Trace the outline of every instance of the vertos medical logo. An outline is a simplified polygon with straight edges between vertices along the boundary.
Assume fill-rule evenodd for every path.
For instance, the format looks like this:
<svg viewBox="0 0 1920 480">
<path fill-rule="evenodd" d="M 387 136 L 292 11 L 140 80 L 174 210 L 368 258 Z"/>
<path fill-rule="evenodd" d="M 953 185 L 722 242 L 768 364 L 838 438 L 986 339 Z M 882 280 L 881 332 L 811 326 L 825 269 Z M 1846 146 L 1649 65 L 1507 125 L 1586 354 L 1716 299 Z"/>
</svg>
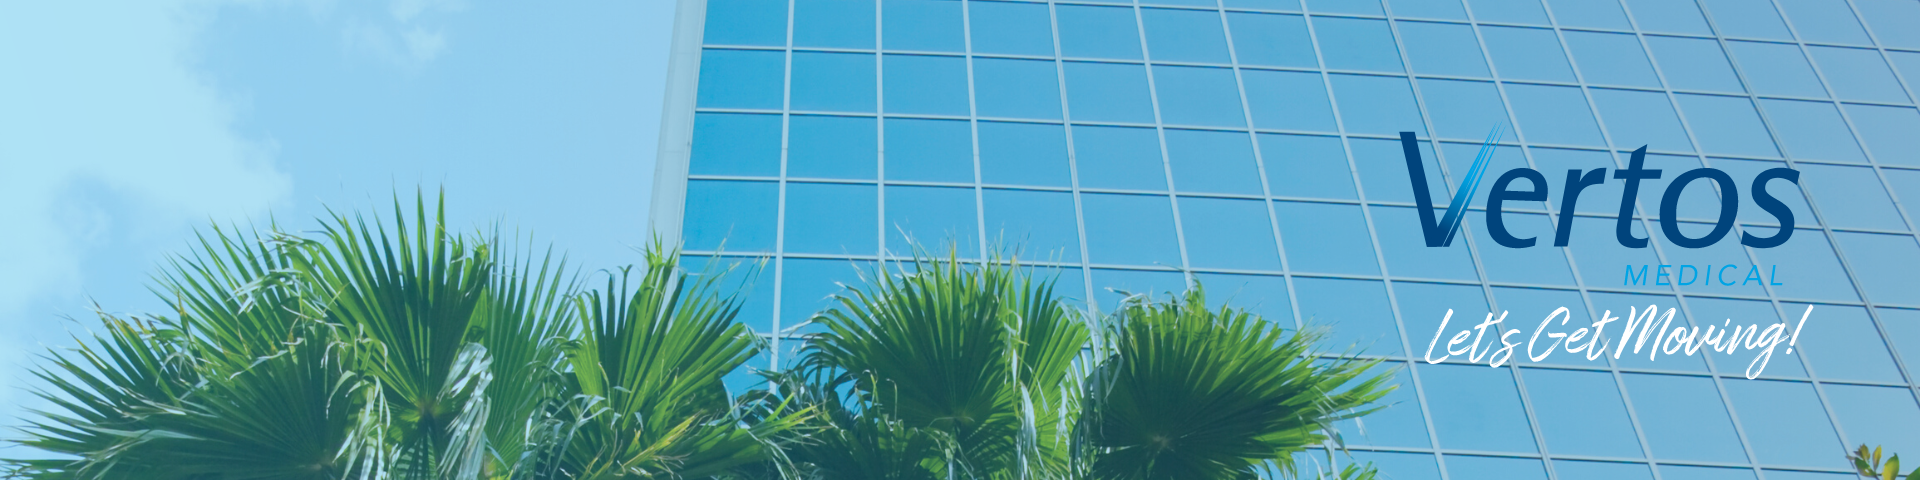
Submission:
<svg viewBox="0 0 1920 480">
<path fill-rule="evenodd" d="M 1488 313 L 1483 322 L 1448 335 L 1453 310 L 1446 311 L 1426 350 L 1425 360 L 1436 364 L 1457 356 L 1498 368 L 1512 360 L 1513 351 L 1524 344 L 1527 357 L 1537 363 L 1560 351 L 1594 360 L 1602 356 L 1643 355 L 1654 361 L 1661 355 L 1694 355 L 1704 349 L 1731 355 L 1742 349 L 1759 351 L 1745 371 L 1749 379 L 1762 374 L 1775 349 L 1784 344 L 1789 355 L 1814 308 L 1807 306 L 1797 324 L 1736 324 L 1734 319 L 1704 327 L 1673 324 L 1678 309 L 1625 304 L 1625 318 L 1608 309 L 1592 325 L 1567 325 L 1573 311 L 1563 306 L 1545 314 L 1529 336 L 1520 339 L 1523 330 L 1503 328 L 1510 312 Z M 1732 231 L 1740 204 L 1740 186 L 1729 174 L 1714 168 L 1697 168 L 1675 175 L 1661 194 L 1658 217 L 1662 233 L 1671 244 L 1687 249 L 1705 248 L 1723 240 Z M 1444 212 L 1436 219 L 1421 153 L 1414 132 L 1400 132 L 1401 143 L 1426 246 L 1451 247 L 1503 132 L 1498 127 L 1489 134 Z M 1715 281 L 1723 285 L 1780 284 L 1776 266 L 1728 265 L 1624 265 L 1623 285 L 1685 285 Z M 1545 202 L 1551 194 L 1545 173 L 1529 168 L 1514 168 L 1503 173 L 1493 182 L 1484 208 L 1486 229 L 1499 248 L 1534 248 L 1539 235 L 1521 238 L 1503 223 L 1503 205 L 1509 201 Z M 1746 184 L 1755 205 L 1775 218 L 1781 228 L 1765 238 L 1743 231 L 1738 242 L 1751 248 L 1773 248 L 1790 240 L 1795 225 L 1792 211 L 1766 189 L 1774 179 L 1798 185 L 1800 172 L 1789 168 L 1773 168 L 1759 173 Z M 1617 243 L 1628 248 L 1648 248 L 1648 238 L 1633 235 L 1634 207 L 1642 181 L 1661 179 L 1665 171 L 1645 168 L 1646 146 L 1633 151 L 1626 167 L 1612 172 L 1610 178 L 1623 182 L 1615 232 Z M 1716 188 L 1721 205 L 1715 227 L 1703 236 L 1688 237 L 1678 228 L 1677 205 L 1684 190 L 1701 181 L 1711 182 L 1694 188 Z M 1553 238 L 1555 247 L 1569 246 L 1575 208 L 1586 188 L 1609 181 L 1608 168 L 1566 171 Z"/>
</svg>

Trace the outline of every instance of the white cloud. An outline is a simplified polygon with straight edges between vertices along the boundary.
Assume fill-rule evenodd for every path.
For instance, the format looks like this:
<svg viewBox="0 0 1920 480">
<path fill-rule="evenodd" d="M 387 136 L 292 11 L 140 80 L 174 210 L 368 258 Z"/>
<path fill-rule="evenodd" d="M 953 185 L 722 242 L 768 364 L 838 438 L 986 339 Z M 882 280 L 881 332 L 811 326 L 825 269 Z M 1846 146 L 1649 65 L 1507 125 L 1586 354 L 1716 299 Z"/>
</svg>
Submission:
<svg viewBox="0 0 1920 480">
<path fill-rule="evenodd" d="M 139 235 L 143 232 L 164 232 L 217 219 L 223 222 L 262 217 L 269 207 L 284 202 L 291 189 L 290 178 L 275 164 L 272 140 L 246 137 L 232 129 L 236 106 L 186 65 L 200 2 L 170 1 L 114 2 L 0 2 L 0 72 L 0 148 L 0 348 L 0 404 L 16 404 L 24 354 L 40 349 L 32 342 L 68 343 L 57 334 L 64 328 L 54 318 L 25 318 L 36 301 L 60 303 L 57 310 L 75 313 L 89 260 L 120 253 L 99 251 L 105 237 L 132 237 L 176 252 L 184 239 L 169 235 Z M 105 194 L 130 207 L 112 211 L 95 207 Z M 151 272 L 154 264 L 115 266 L 131 276 Z"/>
</svg>

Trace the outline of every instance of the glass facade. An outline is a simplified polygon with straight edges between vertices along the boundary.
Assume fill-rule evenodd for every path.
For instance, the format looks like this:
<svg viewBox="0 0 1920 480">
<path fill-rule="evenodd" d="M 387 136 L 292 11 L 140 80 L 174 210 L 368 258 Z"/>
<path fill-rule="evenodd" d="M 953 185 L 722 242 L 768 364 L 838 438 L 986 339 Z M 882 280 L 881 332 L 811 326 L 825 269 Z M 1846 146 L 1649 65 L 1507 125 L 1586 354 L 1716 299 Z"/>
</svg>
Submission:
<svg viewBox="0 0 1920 480">
<path fill-rule="evenodd" d="M 1332 327 L 1327 349 L 1390 360 L 1402 382 L 1388 409 L 1341 426 L 1348 446 L 1393 479 L 1850 479 L 1842 448 L 1863 443 L 1920 453 L 1920 376 L 1920 216 L 1899 200 L 1920 198 L 1920 3 L 1913 0 L 842 0 L 681 0 L 697 13 L 680 41 L 700 44 L 688 110 L 668 112 L 668 129 L 687 126 L 678 173 L 658 177 L 655 223 L 677 233 L 692 258 L 758 272 L 728 277 L 748 290 L 744 321 L 776 341 L 765 366 L 787 362 L 828 295 L 879 260 L 912 253 L 908 241 L 957 246 L 962 257 L 983 258 L 1010 245 L 1092 309 L 1111 307 L 1117 293 L 1177 290 L 1197 279 L 1213 297 L 1299 324 Z M 1600 359 L 1564 354 L 1510 368 L 1420 362 L 1445 310 L 1467 320 L 1503 310 L 1527 318 L 1566 305 L 1577 323 L 1651 304 L 1680 309 L 1675 321 L 1694 325 L 1792 322 L 1811 303 L 1819 306 L 1791 356 L 1778 351 L 1760 380 L 1743 376 L 1752 354 Z M 1701 166 L 1724 170 L 1743 188 L 1760 171 L 1785 166 L 1801 171 L 1799 186 L 1775 181 L 1769 189 L 1793 212 L 1797 229 L 1781 247 L 1754 250 L 1729 239 L 1703 249 L 1680 249 L 1661 234 L 1659 202 L 1669 179 Z M 1531 167 L 1546 174 L 1547 202 L 1507 202 L 1506 229 L 1541 244 L 1520 250 L 1494 244 L 1478 211 L 1467 216 L 1463 240 L 1443 249 L 1425 246 L 1397 133 L 1417 132 L 1434 201 L 1444 204 L 1493 128 L 1506 128 L 1489 170 Z M 1631 228 L 1650 248 L 1623 248 L 1613 236 L 1622 181 L 1590 186 L 1573 210 L 1571 247 L 1551 246 L 1567 169 L 1621 168 L 1642 144 L 1665 177 L 1642 183 Z M 1780 284 L 1628 285 L 1622 265 L 1771 265 Z M 1713 229 L 1722 193 L 1702 182 L 1683 190 L 1680 229 L 1694 236 Z M 1777 221 L 1743 194 L 1735 233 L 1773 234 Z M 1490 180 L 1470 206 L 1484 209 Z"/>
</svg>

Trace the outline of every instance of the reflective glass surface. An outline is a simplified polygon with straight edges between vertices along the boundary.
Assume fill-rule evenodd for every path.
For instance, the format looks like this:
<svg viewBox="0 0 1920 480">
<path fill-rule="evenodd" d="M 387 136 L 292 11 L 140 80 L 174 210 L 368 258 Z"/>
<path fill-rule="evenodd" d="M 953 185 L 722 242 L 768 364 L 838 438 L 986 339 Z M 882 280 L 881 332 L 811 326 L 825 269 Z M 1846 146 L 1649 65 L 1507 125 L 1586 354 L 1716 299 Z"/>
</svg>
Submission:
<svg viewBox="0 0 1920 480">
<path fill-rule="evenodd" d="M 1868 443 L 1914 452 L 1920 416 L 1914 381 L 1920 366 L 1920 245 L 1910 205 L 1920 192 L 1920 2 L 1885 0 L 708 0 L 693 111 L 679 113 L 690 133 L 686 177 L 658 179 L 684 195 L 679 240 L 706 265 L 750 265 L 765 258 L 762 274 L 747 280 L 745 322 L 789 353 L 838 282 L 919 245 L 972 258 L 1013 252 L 1059 281 L 1076 304 L 1105 312 L 1126 292 L 1168 292 L 1203 283 L 1213 303 L 1241 306 L 1287 325 L 1329 329 L 1322 349 L 1385 360 L 1400 386 L 1383 411 L 1338 425 L 1355 459 L 1375 462 L 1389 478 L 1752 479 L 1846 478 L 1835 447 Z M 1810 303 L 1815 310 L 1798 337 L 1772 350 L 1765 376 L 1744 378 L 1758 351 L 1588 357 L 1562 350 L 1535 362 L 1521 346 L 1503 367 L 1422 361 L 1445 309 L 1456 310 L 1449 330 L 1499 312 L 1525 336 L 1555 308 L 1568 307 L 1562 332 L 1651 306 L 1673 309 L 1675 327 L 1795 324 Z M 1398 134 L 1414 133 L 1436 219 L 1458 190 L 1490 130 L 1504 129 L 1453 244 L 1427 248 Z M 1733 179 L 1731 191 L 1703 178 L 1677 191 L 1676 228 L 1693 237 L 1713 229 L 1722 195 L 1737 196 L 1728 237 L 1705 248 L 1683 248 L 1664 234 L 1661 204 L 1675 177 L 1700 167 L 1720 170 Z M 1486 208 L 1500 172 L 1536 169 L 1544 200 L 1507 200 L 1499 219 L 1505 234 L 1537 241 L 1528 249 L 1499 246 Z M 1764 189 L 1793 220 L 1792 240 L 1771 249 L 1743 246 L 1741 235 L 1774 236 L 1784 223 L 1758 199 L 1752 179 L 1774 167 L 1798 170 L 1798 181 L 1773 180 Z M 1617 173 L 1645 145 L 1645 168 L 1662 170 L 1629 198 Z M 1568 177 L 1596 169 L 1604 180 L 1568 197 Z M 1634 268 L 1663 266 L 1668 284 L 1630 281 Z M 1615 240 L 1620 230 L 1648 244 L 1632 249 Z"/>
</svg>

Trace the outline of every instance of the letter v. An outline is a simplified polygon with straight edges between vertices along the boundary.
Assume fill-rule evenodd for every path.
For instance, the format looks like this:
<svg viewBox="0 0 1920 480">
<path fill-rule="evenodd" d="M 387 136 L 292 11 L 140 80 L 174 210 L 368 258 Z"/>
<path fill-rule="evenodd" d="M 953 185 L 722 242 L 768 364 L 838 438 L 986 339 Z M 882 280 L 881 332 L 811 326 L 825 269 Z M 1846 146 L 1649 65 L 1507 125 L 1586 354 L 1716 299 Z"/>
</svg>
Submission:
<svg viewBox="0 0 1920 480">
<path fill-rule="evenodd" d="M 1471 201 L 1490 161 L 1496 143 L 1502 134 L 1504 125 L 1496 125 L 1483 144 L 1472 166 L 1454 195 L 1442 219 L 1435 220 L 1432 205 L 1418 143 L 1413 132 L 1401 132 L 1401 142 L 1426 243 L 1430 247 L 1442 247 L 1449 246 L 1459 231 L 1467 206 Z"/>
</svg>

